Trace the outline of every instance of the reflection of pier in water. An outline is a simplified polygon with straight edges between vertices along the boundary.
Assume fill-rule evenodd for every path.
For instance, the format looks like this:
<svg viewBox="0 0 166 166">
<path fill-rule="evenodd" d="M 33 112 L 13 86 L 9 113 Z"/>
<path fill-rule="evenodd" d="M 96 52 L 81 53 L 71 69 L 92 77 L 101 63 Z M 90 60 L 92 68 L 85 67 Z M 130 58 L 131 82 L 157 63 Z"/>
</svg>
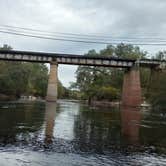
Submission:
<svg viewBox="0 0 166 166">
<path fill-rule="evenodd" d="M 74 129 L 75 139 L 78 143 L 76 148 L 80 149 L 82 151 L 91 151 L 102 152 L 109 149 L 110 147 L 112 148 L 111 144 L 112 145 L 116 145 L 115 146 L 119 144 L 120 136 L 120 129 L 119 112 L 117 111 L 106 111 L 108 112 L 102 111 L 103 112 L 90 110 L 85 112 L 83 107 L 82 110 L 79 111 L 79 115 L 75 119 L 74 125 Z"/>
<path fill-rule="evenodd" d="M 121 130 L 120 128 L 118 112 L 115 111 L 111 112 L 103 112 L 102 114 L 98 112 L 89 112 L 79 111 L 79 114 L 73 119 L 74 123 L 73 130 L 70 126 L 69 129 L 66 125 L 66 129 L 71 130 L 69 131 L 74 131 L 74 139 L 78 141 L 79 143 L 79 148 L 83 149 L 91 146 L 96 149 L 97 148 L 102 149 L 106 146 L 110 145 L 111 144 L 118 145 L 121 138 L 120 134 L 121 132 L 124 139 L 125 139 L 127 144 L 139 145 L 139 132 L 141 117 L 139 108 L 123 107 L 121 109 Z M 56 111 L 57 103 L 51 102 L 47 102 L 46 104 L 45 119 L 45 143 L 47 144 L 52 143 L 54 136 L 55 132 L 54 134 Z M 66 114 L 69 119 L 71 120 L 69 115 L 70 114 Z M 91 144 L 93 141 L 93 145 Z M 68 121 L 71 122 L 68 125 L 72 122 Z"/>
<path fill-rule="evenodd" d="M 125 140 L 128 146 L 129 145 L 139 145 L 140 139 L 139 141 L 139 137 L 141 117 L 141 113 L 139 109 L 139 108 L 126 107 L 122 107 L 120 111 L 115 111 L 111 110 L 106 112 L 101 112 L 95 111 L 97 112 L 93 112 L 89 110 L 88 112 L 84 111 L 79 111 L 79 116 L 75 119 L 74 128 L 75 138 L 78 142 L 79 149 L 87 151 L 86 150 L 88 149 L 100 151 L 108 150 L 110 148 L 115 148 L 121 146 L 121 140 Z"/>
<path fill-rule="evenodd" d="M 47 102 L 46 104 L 45 119 L 46 123 L 45 130 L 45 142 L 47 143 L 51 143 L 53 138 L 54 122 L 55 122 L 56 110 L 56 106 L 57 106 L 56 102 Z"/>
<path fill-rule="evenodd" d="M 121 110 L 121 116 L 122 134 L 127 141 L 127 143 L 135 145 L 138 145 L 139 143 L 139 131 L 140 127 L 141 115 L 139 108 L 126 107 L 122 107 Z"/>
</svg>

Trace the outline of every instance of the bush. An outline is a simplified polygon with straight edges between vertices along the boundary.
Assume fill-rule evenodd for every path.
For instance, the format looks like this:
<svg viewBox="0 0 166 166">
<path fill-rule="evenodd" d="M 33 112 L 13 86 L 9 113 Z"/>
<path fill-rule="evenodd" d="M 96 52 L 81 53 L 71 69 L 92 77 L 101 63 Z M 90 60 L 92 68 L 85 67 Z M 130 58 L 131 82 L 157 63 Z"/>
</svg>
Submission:
<svg viewBox="0 0 166 166">
<path fill-rule="evenodd" d="M 97 99 L 101 100 L 105 99 L 110 101 L 114 100 L 119 99 L 119 91 L 115 88 L 111 86 L 107 87 L 102 87 L 98 89 L 97 95 Z"/>
</svg>

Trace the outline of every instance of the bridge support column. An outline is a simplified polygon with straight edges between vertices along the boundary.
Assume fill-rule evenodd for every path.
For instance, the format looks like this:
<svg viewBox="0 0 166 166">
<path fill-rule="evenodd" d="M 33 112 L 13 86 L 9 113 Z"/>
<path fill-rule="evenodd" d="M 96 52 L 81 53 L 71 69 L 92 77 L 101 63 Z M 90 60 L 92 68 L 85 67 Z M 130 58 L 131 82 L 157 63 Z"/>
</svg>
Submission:
<svg viewBox="0 0 166 166">
<path fill-rule="evenodd" d="M 51 62 L 50 65 L 50 70 L 48 84 L 47 92 L 46 101 L 53 102 L 57 101 L 57 89 L 58 83 L 57 72 L 58 66 L 57 62 Z"/>
<path fill-rule="evenodd" d="M 140 76 L 140 72 L 138 67 L 134 67 L 130 69 L 129 68 L 126 72 L 125 70 L 123 85 L 122 98 L 122 105 L 125 106 L 137 107 L 140 106 L 141 102 L 141 89 Z"/>
</svg>

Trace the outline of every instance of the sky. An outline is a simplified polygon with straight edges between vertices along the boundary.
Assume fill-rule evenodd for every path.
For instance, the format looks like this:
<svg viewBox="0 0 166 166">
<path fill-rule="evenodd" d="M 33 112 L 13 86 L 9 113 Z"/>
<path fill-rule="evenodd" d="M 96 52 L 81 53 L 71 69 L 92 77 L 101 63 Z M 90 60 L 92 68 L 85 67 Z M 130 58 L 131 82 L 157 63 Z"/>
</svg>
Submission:
<svg viewBox="0 0 166 166">
<path fill-rule="evenodd" d="M 165 38 L 166 34 L 166 1 L 162 0 L 90 0 L 21 0 L 0 0 L 0 25 L 7 25 L 14 26 L 37 29 L 52 32 L 79 33 L 77 34 L 93 34 L 123 37 L 150 37 Z M 0 46 L 4 44 L 8 44 L 16 50 L 35 51 L 63 53 L 80 54 L 84 54 L 88 52 L 88 50 L 95 49 L 98 51 L 106 47 L 106 44 L 75 43 L 63 41 L 48 40 L 18 36 L 0 33 Z M 63 65 L 59 65 L 58 70 L 58 76 L 60 81 L 67 87 L 69 86 L 71 82 L 75 81 L 75 73 L 77 66 Z M 150 56 L 161 50 L 166 49 L 165 46 L 140 46 L 141 49 L 148 51 Z"/>
</svg>

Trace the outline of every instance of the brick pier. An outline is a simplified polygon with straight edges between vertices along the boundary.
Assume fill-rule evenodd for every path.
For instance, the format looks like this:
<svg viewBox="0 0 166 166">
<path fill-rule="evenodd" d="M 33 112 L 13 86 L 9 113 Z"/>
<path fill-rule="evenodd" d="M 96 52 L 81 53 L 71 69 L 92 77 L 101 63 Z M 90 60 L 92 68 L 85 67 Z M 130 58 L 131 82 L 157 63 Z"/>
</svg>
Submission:
<svg viewBox="0 0 166 166">
<path fill-rule="evenodd" d="M 122 106 L 127 106 L 136 107 L 140 106 L 141 102 L 141 92 L 140 73 L 139 68 L 135 67 L 132 68 L 125 71 L 123 84 L 122 97 Z"/>
</svg>

